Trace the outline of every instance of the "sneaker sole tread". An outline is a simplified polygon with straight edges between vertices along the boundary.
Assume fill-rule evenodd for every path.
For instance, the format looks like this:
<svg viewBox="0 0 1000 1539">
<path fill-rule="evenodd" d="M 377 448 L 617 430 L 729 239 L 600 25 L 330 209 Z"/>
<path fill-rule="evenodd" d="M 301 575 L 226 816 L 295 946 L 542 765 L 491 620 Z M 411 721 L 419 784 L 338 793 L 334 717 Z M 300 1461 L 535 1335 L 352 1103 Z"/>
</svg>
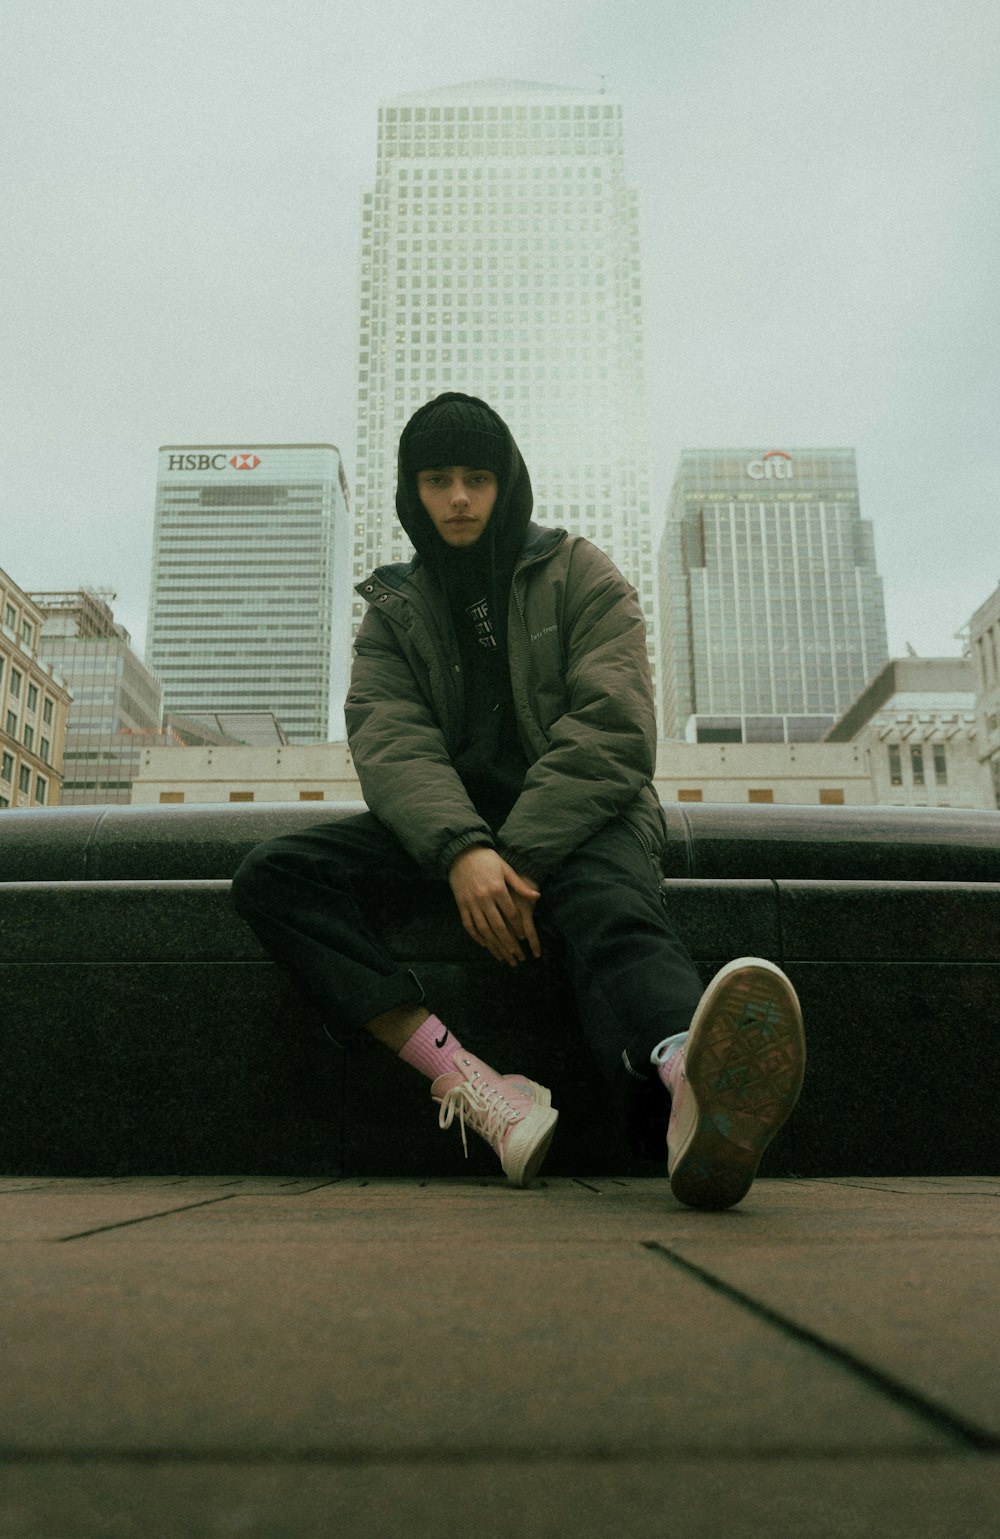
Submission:
<svg viewBox="0 0 1000 1539">
<path fill-rule="evenodd" d="M 723 1209 L 737 1204 L 751 1187 L 764 1151 L 794 1109 L 803 1080 L 806 1055 L 801 1013 L 793 987 L 779 970 L 747 962 L 733 964 L 721 974 L 716 998 L 709 998 L 688 1044 L 685 1065 L 687 1084 L 669 1169 L 670 1186 L 678 1200 L 693 1208 Z"/>
</svg>

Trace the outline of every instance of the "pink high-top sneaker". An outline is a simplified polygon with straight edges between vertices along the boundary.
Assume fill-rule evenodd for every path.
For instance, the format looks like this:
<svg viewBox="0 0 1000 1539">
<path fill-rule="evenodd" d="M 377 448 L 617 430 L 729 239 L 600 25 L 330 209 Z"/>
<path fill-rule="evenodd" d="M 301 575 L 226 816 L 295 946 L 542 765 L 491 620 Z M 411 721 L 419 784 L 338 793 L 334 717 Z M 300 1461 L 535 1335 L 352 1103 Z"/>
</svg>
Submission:
<svg viewBox="0 0 1000 1539">
<path fill-rule="evenodd" d="M 465 1127 L 470 1126 L 494 1149 L 511 1184 L 525 1187 L 537 1173 L 548 1151 L 559 1114 L 552 1108 L 550 1091 L 521 1075 L 502 1076 L 464 1049 L 454 1053 L 455 1072 L 440 1076 L 431 1085 L 432 1098 L 440 1104 L 439 1126 L 443 1129 L 450 1127 L 457 1113 L 467 1155 Z"/>
<path fill-rule="evenodd" d="M 713 979 L 696 1009 L 685 1044 L 679 1048 L 671 1038 L 654 1050 L 651 1061 L 659 1067 L 673 1099 L 667 1136 L 669 1177 L 673 1194 L 682 1202 L 695 1208 L 721 1209 L 736 1205 L 751 1187 L 764 1150 L 787 1119 L 798 1098 L 803 1079 L 806 1053 L 800 1006 L 793 985 L 777 966 L 761 958 L 744 957 L 727 964 Z"/>
</svg>

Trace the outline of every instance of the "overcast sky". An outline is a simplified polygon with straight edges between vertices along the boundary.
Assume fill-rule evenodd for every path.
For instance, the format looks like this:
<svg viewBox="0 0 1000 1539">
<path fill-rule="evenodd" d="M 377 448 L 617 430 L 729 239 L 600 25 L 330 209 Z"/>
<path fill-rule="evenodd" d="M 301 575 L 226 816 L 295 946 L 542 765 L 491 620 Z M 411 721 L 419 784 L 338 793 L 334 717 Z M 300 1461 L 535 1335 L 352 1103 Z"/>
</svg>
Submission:
<svg viewBox="0 0 1000 1539">
<path fill-rule="evenodd" d="M 116 591 L 115 614 L 144 645 L 157 451 L 160 443 L 326 441 L 340 446 L 353 481 L 360 195 L 374 180 L 377 103 L 405 91 L 497 76 L 607 90 L 624 101 L 627 173 L 640 192 L 653 502 L 659 517 L 683 446 L 855 446 L 863 514 L 873 520 L 893 652 L 957 653 L 956 634 L 1000 580 L 1000 258 L 1000 0 L 489 0 L 384 0 L 370 7 L 344 0 L 0 0 L 0 92 L 6 184 L 0 221 L 0 565 L 28 590 L 91 585 Z"/>
</svg>

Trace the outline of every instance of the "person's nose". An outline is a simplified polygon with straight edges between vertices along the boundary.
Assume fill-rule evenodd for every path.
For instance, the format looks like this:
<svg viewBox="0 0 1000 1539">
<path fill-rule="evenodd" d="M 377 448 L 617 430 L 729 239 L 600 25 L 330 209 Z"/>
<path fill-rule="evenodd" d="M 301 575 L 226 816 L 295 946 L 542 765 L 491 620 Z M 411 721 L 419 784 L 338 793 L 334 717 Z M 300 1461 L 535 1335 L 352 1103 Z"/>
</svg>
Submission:
<svg viewBox="0 0 1000 1539">
<path fill-rule="evenodd" d="M 463 506 L 468 504 L 469 499 L 467 491 L 464 485 L 459 482 L 452 491 L 451 500 L 453 506 Z"/>
</svg>

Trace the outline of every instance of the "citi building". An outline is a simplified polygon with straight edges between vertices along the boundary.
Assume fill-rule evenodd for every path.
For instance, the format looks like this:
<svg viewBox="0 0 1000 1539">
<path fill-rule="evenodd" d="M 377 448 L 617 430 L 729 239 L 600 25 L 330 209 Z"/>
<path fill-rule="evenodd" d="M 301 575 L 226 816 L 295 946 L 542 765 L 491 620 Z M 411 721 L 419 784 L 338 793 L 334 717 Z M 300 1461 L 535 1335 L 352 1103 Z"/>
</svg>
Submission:
<svg viewBox="0 0 1000 1539">
<path fill-rule="evenodd" d="M 273 712 L 292 743 L 317 743 L 342 734 L 338 718 L 346 686 L 347 652 L 344 618 L 349 606 L 348 491 L 339 450 L 329 444 L 167 445 L 159 453 L 147 659 L 162 681 L 166 712 L 196 718 L 211 713 Z"/>
<path fill-rule="evenodd" d="M 664 736 L 698 742 L 819 740 L 886 662 L 888 655 L 882 583 L 876 570 L 872 524 L 861 517 L 855 456 L 851 448 L 764 448 L 685 450 L 680 458 L 658 554 L 661 631 L 661 716 Z"/>
</svg>

